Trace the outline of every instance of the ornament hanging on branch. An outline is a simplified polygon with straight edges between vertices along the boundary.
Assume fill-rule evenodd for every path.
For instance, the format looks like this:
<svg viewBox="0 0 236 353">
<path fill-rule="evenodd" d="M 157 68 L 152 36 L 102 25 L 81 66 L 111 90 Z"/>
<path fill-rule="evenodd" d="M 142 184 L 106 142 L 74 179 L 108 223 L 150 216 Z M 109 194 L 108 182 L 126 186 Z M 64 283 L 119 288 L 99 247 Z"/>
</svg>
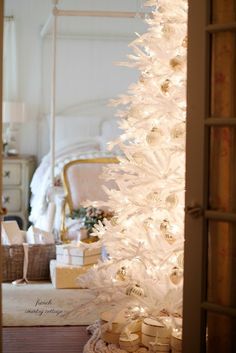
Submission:
<svg viewBox="0 0 236 353">
<path fill-rule="evenodd" d="M 146 140 L 149 145 L 154 147 L 158 145 L 163 136 L 163 133 L 161 129 L 157 127 L 153 127 L 150 132 L 146 135 Z"/>
<path fill-rule="evenodd" d="M 160 225 L 160 229 L 161 233 L 165 239 L 169 244 L 173 244 L 176 240 L 176 239 L 173 233 L 172 232 L 172 231 L 169 221 L 165 219 Z"/>
<path fill-rule="evenodd" d="M 144 291 L 142 287 L 138 284 L 134 284 L 132 285 L 126 290 L 126 294 L 129 296 L 138 297 L 144 297 Z"/>
<path fill-rule="evenodd" d="M 168 209 L 172 209 L 176 207 L 178 203 L 178 198 L 176 194 L 173 193 L 168 196 L 166 198 L 165 202 Z"/>
<path fill-rule="evenodd" d="M 183 272 L 180 268 L 176 267 L 173 267 L 173 268 L 170 275 L 170 279 L 173 284 L 177 285 L 182 281 L 183 277 Z"/>
<path fill-rule="evenodd" d="M 115 278 L 120 281 L 124 281 L 128 278 L 127 273 L 127 268 L 124 266 L 122 266 L 117 272 Z"/>
</svg>

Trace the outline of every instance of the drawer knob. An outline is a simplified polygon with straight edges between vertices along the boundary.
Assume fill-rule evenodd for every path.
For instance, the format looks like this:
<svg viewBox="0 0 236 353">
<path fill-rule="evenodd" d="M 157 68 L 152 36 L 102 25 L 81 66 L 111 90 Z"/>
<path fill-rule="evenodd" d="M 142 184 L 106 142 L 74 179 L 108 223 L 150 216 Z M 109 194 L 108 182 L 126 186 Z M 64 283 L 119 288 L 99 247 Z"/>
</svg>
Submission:
<svg viewBox="0 0 236 353">
<path fill-rule="evenodd" d="M 7 204 L 10 203 L 10 197 L 8 196 L 3 196 L 2 199 L 3 204 Z"/>
<path fill-rule="evenodd" d="M 4 170 L 3 177 L 6 178 L 10 178 L 10 172 L 11 171 L 7 170 L 5 172 Z"/>
</svg>

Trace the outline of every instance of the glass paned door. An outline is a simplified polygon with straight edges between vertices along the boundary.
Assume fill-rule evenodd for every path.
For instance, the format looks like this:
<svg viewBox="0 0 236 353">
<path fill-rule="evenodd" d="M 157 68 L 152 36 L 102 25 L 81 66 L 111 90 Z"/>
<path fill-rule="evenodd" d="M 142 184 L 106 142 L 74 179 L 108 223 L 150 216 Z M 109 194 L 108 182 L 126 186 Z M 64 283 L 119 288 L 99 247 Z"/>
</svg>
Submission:
<svg viewBox="0 0 236 353">
<path fill-rule="evenodd" d="M 185 268 L 184 291 L 184 312 L 183 353 L 232 353 L 236 351 L 235 344 L 236 320 L 236 281 L 235 277 L 236 263 L 236 99 L 236 0 L 189 0 L 188 97 L 187 133 L 186 214 Z"/>
</svg>

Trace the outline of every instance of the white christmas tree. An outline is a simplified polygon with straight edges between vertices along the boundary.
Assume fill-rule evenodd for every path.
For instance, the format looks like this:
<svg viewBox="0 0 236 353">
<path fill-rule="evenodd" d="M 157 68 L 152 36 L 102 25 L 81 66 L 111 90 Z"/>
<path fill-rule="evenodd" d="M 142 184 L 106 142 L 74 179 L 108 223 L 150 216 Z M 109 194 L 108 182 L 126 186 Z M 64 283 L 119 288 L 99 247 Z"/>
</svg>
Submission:
<svg viewBox="0 0 236 353">
<path fill-rule="evenodd" d="M 124 154 L 119 159 L 119 164 L 110 166 L 105 173 L 106 179 L 114 179 L 118 186 L 118 190 L 107 190 L 109 197 L 108 205 L 116 213 L 111 220 L 97 226 L 94 234 L 99 236 L 109 255 L 108 260 L 101 262 L 80 279 L 80 284 L 85 287 L 93 288 L 95 295 L 94 301 L 90 303 L 90 307 L 102 301 L 112 303 L 119 310 L 126 306 L 136 311 L 137 315 L 157 317 L 164 315 L 173 318 L 182 314 L 183 243 L 184 237 L 185 136 L 186 94 L 187 0 L 154 0 L 146 2 L 146 6 L 152 6 L 152 17 L 146 20 L 149 26 L 148 32 L 137 38 L 131 45 L 134 54 L 129 56 L 129 65 L 140 69 L 140 80 L 131 86 L 127 95 L 122 96 L 114 104 L 122 104 L 126 107 L 118 113 L 123 132 L 117 141 L 111 142 L 110 148 L 117 144 Z"/>
</svg>

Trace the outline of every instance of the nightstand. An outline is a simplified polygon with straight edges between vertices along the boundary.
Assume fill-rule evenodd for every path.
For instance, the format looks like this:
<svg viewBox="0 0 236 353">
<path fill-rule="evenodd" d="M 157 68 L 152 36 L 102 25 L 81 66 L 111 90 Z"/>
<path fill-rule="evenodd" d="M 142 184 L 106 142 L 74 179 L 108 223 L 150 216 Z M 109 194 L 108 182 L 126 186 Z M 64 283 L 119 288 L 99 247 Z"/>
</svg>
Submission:
<svg viewBox="0 0 236 353">
<path fill-rule="evenodd" d="M 29 206 L 30 194 L 30 184 L 32 176 L 36 166 L 36 160 L 34 156 L 26 155 L 19 155 L 15 156 L 11 156 L 3 157 L 3 176 L 2 174 L 3 182 L 3 192 L 2 199 L 3 207 L 7 207 L 7 213 L 6 217 L 13 219 L 15 217 L 19 217 L 22 221 L 23 225 L 23 229 L 27 229 L 28 225 Z"/>
</svg>

